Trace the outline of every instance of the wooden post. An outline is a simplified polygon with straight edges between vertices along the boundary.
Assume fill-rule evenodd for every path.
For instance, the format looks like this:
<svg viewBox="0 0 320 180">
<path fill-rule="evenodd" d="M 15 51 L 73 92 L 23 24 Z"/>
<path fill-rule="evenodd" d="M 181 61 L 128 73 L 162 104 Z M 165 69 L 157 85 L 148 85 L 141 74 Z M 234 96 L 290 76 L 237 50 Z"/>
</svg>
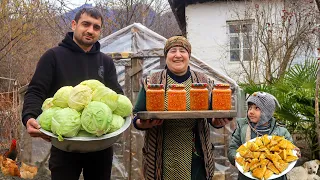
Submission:
<svg viewBox="0 0 320 180">
<path fill-rule="evenodd" d="M 143 61 L 142 58 L 132 58 L 131 64 L 132 66 L 131 70 L 129 73 L 131 80 L 131 88 L 132 92 L 131 93 L 132 97 L 131 101 L 133 105 L 137 102 L 136 101 L 140 87 L 140 82 L 142 75 L 142 65 Z M 131 138 L 130 145 L 130 150 L 131 154 L 130 161 L 130 166 L 129 179 L 137 179 L 141 178 L 141 174 L 137 171 L 137 167 L 141 167 L 141 165 L 140 161 L 142 157 L 140 157 L 141 153 L 140 148 L 141 143 L 140 138 L 136 137 L 137 138 Z M 131 125 L 131 129 L 130 130 L 132 136 L 133 132 L 133 131 L 137 131 Z"/>
</svg>

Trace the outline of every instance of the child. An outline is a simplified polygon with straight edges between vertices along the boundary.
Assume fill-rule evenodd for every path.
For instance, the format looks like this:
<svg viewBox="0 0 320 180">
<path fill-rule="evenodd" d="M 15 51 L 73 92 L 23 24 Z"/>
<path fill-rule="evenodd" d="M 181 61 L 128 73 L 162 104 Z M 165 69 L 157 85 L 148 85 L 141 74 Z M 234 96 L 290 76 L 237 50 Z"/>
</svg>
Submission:
<svg viewBox="0 0 320 180">
<path fill-rule="evenodd" d="M 255 92 L 248 98 L 247 103 L 248 105 L 247 118 L 241 118 L 237 120 L 237 128 L 233 133 L 229 144 L 228 153 L 228 158 L 232 165 L 235 165 L 235 161 L 236 151 L 240 146 L 248 141 L 257 137 L 262 136 L 266 134 L 271 135 L 284 136 L 288 140 L 292 142 L 292 138 L 290 134 L 286 128 L 278 126 L 275 119 L 272 117 L 277 105 L 279 106 L 277 99 L 272 95 L 268 93 L 264 92 Z M 238 180 L 250 180 L 250 178 L 246 177 L 239 171 Z M 286 175 L 277 178 L 277 180 L 286 180 Z"/>
</svg>

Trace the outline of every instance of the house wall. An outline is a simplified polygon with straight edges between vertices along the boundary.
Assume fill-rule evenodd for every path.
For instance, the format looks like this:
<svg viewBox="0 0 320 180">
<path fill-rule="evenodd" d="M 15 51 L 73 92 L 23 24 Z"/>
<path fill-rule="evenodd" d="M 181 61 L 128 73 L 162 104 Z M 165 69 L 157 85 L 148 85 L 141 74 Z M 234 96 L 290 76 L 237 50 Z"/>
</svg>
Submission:
<svg viewBox="0 0 320 180">
<path fill-rule="evenodd" d="M 187 28 L 186 27 L 187 36 L 192 46 L 192 53 L 208 64 L 212 67 L 229 76 L 233 79 L 239 82 L 244 80 L 243 72 L 241 72 L 241 64 L 238 62 L 230 62 L 229 46 L 229 41 L 227 21 L 250 19 L 254 19 L 249 17 L 245 17 L 244 12 L 248 11 L 248 5 L 245 1 L 235 2 L 223 2 L 220 1 L 216 2 L 212 2 L 193 4 L 187 6 L 185 11 Z M 282 4 L 280 0 L 276 8 L 281 8 Z"/>
</svg>

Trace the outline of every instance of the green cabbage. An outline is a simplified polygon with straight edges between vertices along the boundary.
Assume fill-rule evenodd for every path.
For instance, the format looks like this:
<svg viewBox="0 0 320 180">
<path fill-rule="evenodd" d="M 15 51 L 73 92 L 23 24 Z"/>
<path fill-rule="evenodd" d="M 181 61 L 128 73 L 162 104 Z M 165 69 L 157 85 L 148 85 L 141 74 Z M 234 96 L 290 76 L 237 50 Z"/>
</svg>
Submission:
<svg viewBox="0 0 320 180">
<path fill-rule="evenodd" d="M 52 120 L 51 129 L 54 134 L 58 135 L 58 139 L 59 141 L 63 141 L 63 137 L 73 137 L 77 135 L 81 127 L 80 113 L 73 109 L 69 108 L 63 108 L 65 109 L 58 110 L 55 112 L 52 118 Z"/>
<path fill-rule="evenodd" d="M 92 100 L 85 108 L 82 113 L 81 118 L 82 127 L 88 132 L 97 136 L 100 136 L 108 132 L 112 119 L 112 112 L 110 108 L 105 104 L 101 102 L 93 101 Z"/>
<path fill-rule="evenodd" d="M 90 80 L 86 80 L 81 82 L 80 85 L 85 85 L 91 88 L 93 92 L 97 87 L 104 86 L 104 84 L 97 80 L 92 79 Z"/>
<path fill-rule="evenodd" d="M 77 133 L 77 137 L 97 137 L 95 135 L 88 132 L 84 130 L 80 130 L 78 134 Z"/>
<path fill-rule="evenodd" d="M 43 128 L 44 130 L 51 131 L 51 126 L 52 118 L 53 116 L 56 111 L 62 109 L 59 107 L 53 107 L 51 108 L 50 108 L 43 112 L 42 113 L 39 117 L 39 123 L 42 129 Z"/>
<path fill-rule="evenodd" d="M 52 101 L 53 101 L 53 98 L 48 98 L 43 102 L 42 106 L 41 110 L 42 108 L 42 111 L 44 111 L 50 108 L 55 107 L 55 106 Z"/>
<path fill-rule="evenodd" d="M 109 88 L 104 86 L 99 86 L 101 87 L 97 87 L 95 91 L 93 92 L 92 99 L 93 101 L 97 101 L 102 102 L 108 105 L 109 108 L 113 111 L 117 108 L 118 104 L 117 102 L 118 98 L 119 95 L 115 92 Z"/>
<path fill-rule="evenodd" d="M 72 86 L 66 86 L 62 87 L 55 93 L 52 101 L 54 105 L 59 107 L 64 108 L 68 107 L 68 102 L 69 96 L 73 88 Z"/>
<path fill-rule="evenodd" d="M 118 106 L 117 107 L 113 112 L 113 114 L 116 114 L 122 117 L 125 117 L 130 115 L 132 111 L 132 107 L 133 107 L 131 102 L 130 99 L 123 95 L 119 95 L 118 101 L 116 102 L 118 102 Z"/>
<path fill-rule="evenodd" d="M 108 132 L 108 133 L 112 133 L 112 132 L 116 131 L 122 127 L 125 122 L 125 121 L 121 116 L 114 114 L 113 113 L 112 118 L 110 129 Z"/>
<path fill-rule="evenodd" d="M 82 111 L 87 104 L 91 101 L 92 97 L 92 90 L 88 86 L 82 85 L 77 85 L 72 89 L 70 94 L 69 96 L 68 103 L 69 107 L 74 109 L 78 111 Z"/>
</svg>

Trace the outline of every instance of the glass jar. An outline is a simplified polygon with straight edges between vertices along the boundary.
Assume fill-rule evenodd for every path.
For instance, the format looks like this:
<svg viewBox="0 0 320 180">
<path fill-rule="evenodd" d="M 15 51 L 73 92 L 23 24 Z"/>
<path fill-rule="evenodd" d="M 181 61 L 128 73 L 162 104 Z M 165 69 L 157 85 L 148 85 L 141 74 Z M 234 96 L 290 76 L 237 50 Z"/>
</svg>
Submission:
<svg viewBox="0 0 320 180">
<path fill-rule="evenodd" d="M 146 107 L 147 111 L 164 111 L 165 107 L 164 98 L 165 98 L 165 94 L 164 85 L 162 84 L 148 84 L 146 94 Z"/>
<path fill-rule="evenodd" d="M 212 109 L 215 110 L 231 110 L 231 97 L 232 93 L 229 84 L 217 84 L 214 87 L 213 91 L 212 89 Z"/>
<path fill-rule="evenodd" d="M 168 105 L 167 110 L 170 111 L 186 111 L 186 93 L 185 86 L 182 84 L 171 84 L 170 86 L 169 84 L 169 89 L 167 93 L 168 97 Z"/>
<path fill-rule="evenodd" d="M 192 83 L 190 91 L 190 109 L 193 110 L 208 110 L 209 106 L 209 92 L 207 88 L 208 84 L 206 83 Z"/>
</svg>

